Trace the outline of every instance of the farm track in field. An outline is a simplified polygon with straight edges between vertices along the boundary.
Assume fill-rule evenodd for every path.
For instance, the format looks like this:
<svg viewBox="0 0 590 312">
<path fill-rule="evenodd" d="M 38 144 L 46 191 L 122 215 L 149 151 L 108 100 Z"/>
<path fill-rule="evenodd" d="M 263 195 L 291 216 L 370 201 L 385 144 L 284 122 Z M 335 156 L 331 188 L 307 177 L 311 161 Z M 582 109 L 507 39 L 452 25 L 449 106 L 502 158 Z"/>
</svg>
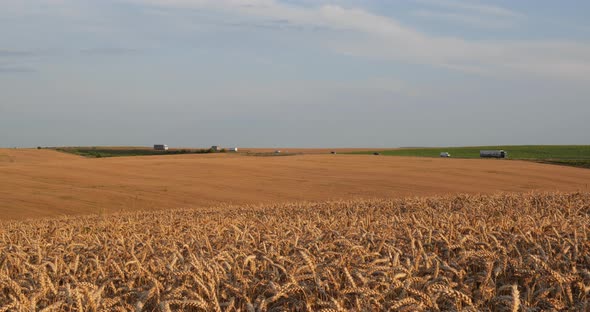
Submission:
<svg viewBox="0 0 590 312">
<path fill-rule="evenodd" d="M 216 206 L 228 204 L 251 204 L 302 201 L 320 201 L 340 199 L 383 198 L 470 193 L 524 192 L 535 191 L 586 191 L 590 182 L 590 170 L 518 161 L 423 158 L 407 157 L 386 157 L 363 155 L 300 155 L 285 157 L 254 157 L 232 154 L 181 155 L 107 158 L 92 159 L 49 150 L 23 149 L 0 149 L 0 219 L 21 219 L 25 218 L 145 210 Z"/>
</svg>

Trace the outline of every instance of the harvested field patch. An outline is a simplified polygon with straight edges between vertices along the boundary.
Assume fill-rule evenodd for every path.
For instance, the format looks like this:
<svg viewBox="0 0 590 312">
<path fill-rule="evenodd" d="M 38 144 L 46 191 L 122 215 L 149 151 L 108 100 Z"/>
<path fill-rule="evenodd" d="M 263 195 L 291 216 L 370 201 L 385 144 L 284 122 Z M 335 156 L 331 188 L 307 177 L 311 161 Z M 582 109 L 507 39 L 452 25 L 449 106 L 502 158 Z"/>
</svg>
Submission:
<svg viewBox="0 0 590 312">
<path fill-rule="evenodd" d="M 590 295 L 590 193 L 547 193 L 482 196 L 467 195 L 389 200 L 357 200 L 322 203 L 273 204 L 255 207 L 238 207 L 134 213 L 106 216 L 71 217 L 19 222 L 0 221 L 0 308 L 4 311 L 52 310 L 57 311 L 139 310 L 148 311 L 184 310 L 189 311 L 391 311 L 494 311 L 563 310 L 588 311 Z"/>
<path fill-rule="evenodd" d="M 347 199 L 442 195 L 446 194 L 545 191 L 587 191 L 590 183 L 590 170 L 520 161 L 506 161 L 471 159 L 452 159 L 401 157 L 382 157 L 367 155 L 300 155 L 285 157 L 254 157 L 232 154 L 179 155 L 138 157 L 86 158 L 51 150 L 3 149 L 0 153 L 13 161 L 0 161 L 0 219 L 14 219 L 91 213 L 217 206 L 221 204 L 246 204 Z"/>
</svg>

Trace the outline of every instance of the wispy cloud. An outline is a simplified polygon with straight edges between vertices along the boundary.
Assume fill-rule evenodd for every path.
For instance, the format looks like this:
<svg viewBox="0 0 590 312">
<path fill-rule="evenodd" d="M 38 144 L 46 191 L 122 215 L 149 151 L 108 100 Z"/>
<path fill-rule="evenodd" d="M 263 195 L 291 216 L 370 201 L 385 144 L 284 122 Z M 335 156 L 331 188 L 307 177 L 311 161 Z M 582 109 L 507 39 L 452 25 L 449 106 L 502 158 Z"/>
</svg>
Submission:
<svg viewBox="0 0 590 312">
<path fill-rule="evenodd" d="M 307 44 L 316 44 L 321 41 L 324 49 L 329 49 L 337 53 L 352 55 L 365 58 L 376 58 L 411 64 L 419 64 L 483 75 L 506 76 L 525 75 L 590 80 L 590 42 L 566 40 L 476 40 L 453 36 L 435 35 L 410 27 L 391 17 L 379 15 L 357 6 L 340 6 L 331 1 L 327 4 L 317 2 L 312 5 L 294 5 L 274 0 L 112 0 L 127 3 L 132 3 L 144 8 L 165 8 L 173 11 L 161 18 L 175 19 L 175 9 L 184 14 L 190 9 L 204 15 L 211 13 L 206 21 L 219 22 L 220 26 L 311 31 L 321 30 L 315 39 L 322 35 L 322 40 L 310 40 Z M 525 17 L 520 13 L 507 9 L 474 1 L 444 0 L 413 0 L 431 9 L 415 12 L 419 16 L 450 20 L 460 20 L 464 23 L 485 23 L 489 26 L 501 27 L 504 22 Z M 132 48 L 104 47 L 81 49 L 80 53 L 91 55 L 122 55 L 138 52 Z M 0 50 L 0 57 L 27 56 L 27 51 Z M 498 25 L 495 19 L 480 21 L 478 16 L 498 17 Z M 433 7 L 449 10 L 444 12 L 432 11 Z M 187 23 L 199 23 L 203 21 L 186 19 Z M 337 37 L 331 31 L 338 31 Z M 199 31 L 216 31 L 212 29 Z"/>
<path fill-rule="evenodd" d="M 508 18 L 520 18 L 525 16 L 518 12 L 501 7 L 485 4 L 479 3 L 476 1 L 469 1 L 447 0 L 414 0 L 414 2 L 447 9 L 452 9 L 459 10 L 468 11 L 482 15 L 494 16 Z"/>
<path fill-rule="evenodd" d="M 413 0 L 424 8 L 411 12 L 414 16 L 439 22 L 466 25 L 472 27 L 497 29 L 502 28 L 507 28 L 515 26 L 525 18 L 525 15 L 518 12 L 501 7 L 485 4 L 472 0 Z"/>
<path fill-rule="evenodd" d="M 139 50 L 135 49 L 128 48 L 110 47 L 100 47 L 96 48 L 89 48 L 80 50 L 80 53 L 88 55 L 123 55 L 134 54 L 139 52 Z"/>
<path fill-rule="evenodd" d="M 25 57 L 32 56 L 35 54 L 31 51 L 21 50 L 6 50 L 0 49 L 0 57 Z"/>
<path fill-rule="evenodd" d="M 37 72 L 35 68 L 25 65 L 21 65 L 24 61 L 29 59 L 36 54 L 32 51 L 26 50 L 0 49 L 0 74 L 26 73 L 30 73 Z"/>
<path fill-rule="evenodd" d="M 34 68 L 22 66 L 6 66 L 0 65 L 0 74 L 15 73 L 33 73 L 38 71 Z"/>
<path fill-rule="evenodd" d="M 348 32 L 348 36 L 329 37 L 325 44 L 336 52 L 365 57 L 373 57 L 398 61 L 413 64 L 424 64 L 468 72 L 491 75 L 540 75 L 559 78 L 590 79 L 590 43 L 584 42 L 545 40 L 471 40 L 458 37 L 431 35 L 409 27 L 392 18 L 375 14 L 360 8 L 345 8 L 337 5 L 295 6 L 272 0 L 126 0 L 145 5 L 181 8 L 192 8 L 217 11 L 261 21 L 281 20 L 292 25 L 311 26 Z M 416 0 L 426 4 L 471 11 L 478 13 L 506 17 L 521 17 L 519 13 L 498 7 L 463 1 L 445 0 Z"/>
<path fill-rule="evenodd" d="M 426 10 L 417 10 L 412 12 L 412 15 L 422 18 L 425 18 L 437 21 L 456 23 L 480 28 L 503 29 L 512 27 L 516 24 L 514 20 L 510 19 L 497 19 L 468 14 L 454 13 Z"/>
</svg>

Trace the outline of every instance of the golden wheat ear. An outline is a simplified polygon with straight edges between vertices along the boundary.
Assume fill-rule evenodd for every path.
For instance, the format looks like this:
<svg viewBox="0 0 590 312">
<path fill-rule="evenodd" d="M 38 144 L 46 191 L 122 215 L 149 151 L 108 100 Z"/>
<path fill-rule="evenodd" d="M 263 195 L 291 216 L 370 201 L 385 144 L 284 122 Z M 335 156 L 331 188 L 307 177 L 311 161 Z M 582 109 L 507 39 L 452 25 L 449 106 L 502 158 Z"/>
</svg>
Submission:
<svg viewBox="0 0 590 312">
<path fill-rule="evenodd" d="M 321 202 L 278 203 L 254 206 L 230 206 L 196 209 L 0 222 L 0 311 L 333 311 L 527 311 L 537 309 L 587 311 L 590 300 L 590 193 L 545 193 L 509 194 L 469 195 Z"/>
</svg>

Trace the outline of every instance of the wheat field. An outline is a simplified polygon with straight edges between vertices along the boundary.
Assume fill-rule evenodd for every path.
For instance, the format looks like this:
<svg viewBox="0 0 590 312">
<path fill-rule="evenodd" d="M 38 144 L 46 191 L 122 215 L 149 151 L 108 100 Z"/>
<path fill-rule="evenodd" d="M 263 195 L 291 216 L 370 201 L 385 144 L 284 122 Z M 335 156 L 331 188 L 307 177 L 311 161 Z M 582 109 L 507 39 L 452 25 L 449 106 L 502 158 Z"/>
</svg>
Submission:
<svg viewBox="0 0 590 312">
<path fill-rule="evenodd" d="M 519 311 L 590 310 L 590 193 L 529 193 L 525 194 L 469 195 L 381 200 L 356 200 L 313 203 L 267 204 L 260 206 L 228 206 L 215 208 L 55 218 L 25 221 L 5 221 L 0 223 L 0 311 L 344 311 Z"/>
</svg>

